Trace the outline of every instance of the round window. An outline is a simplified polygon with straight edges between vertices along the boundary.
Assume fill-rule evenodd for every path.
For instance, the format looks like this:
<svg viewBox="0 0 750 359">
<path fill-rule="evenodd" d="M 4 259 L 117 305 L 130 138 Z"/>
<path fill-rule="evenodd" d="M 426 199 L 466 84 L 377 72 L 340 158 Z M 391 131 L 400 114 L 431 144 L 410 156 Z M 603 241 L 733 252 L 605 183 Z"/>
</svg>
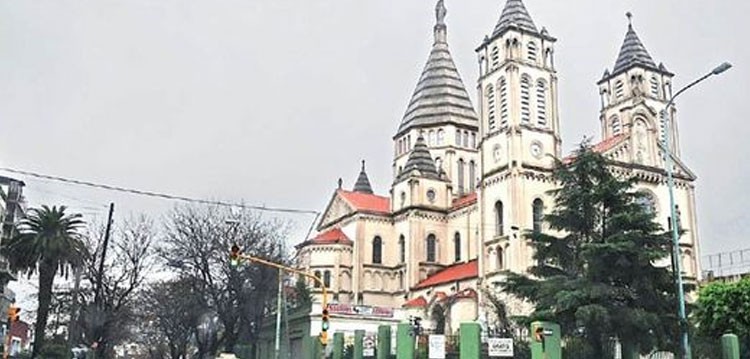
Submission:
<svg viewBox="0 0 750 359">
<path fill-rule="evenodd" d="M 427 198 L 430 202 L 434 202 L 436 198 L 436 193 L 433 189 L 429 189 L 427 192 Z"/>
</svg>

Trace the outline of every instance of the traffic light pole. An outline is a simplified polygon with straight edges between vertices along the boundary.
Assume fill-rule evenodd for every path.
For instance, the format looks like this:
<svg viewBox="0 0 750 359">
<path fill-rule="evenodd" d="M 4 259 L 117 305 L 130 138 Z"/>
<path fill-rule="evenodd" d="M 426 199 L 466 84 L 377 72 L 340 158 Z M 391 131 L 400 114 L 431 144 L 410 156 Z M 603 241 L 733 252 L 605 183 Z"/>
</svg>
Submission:
<svg viewBox="0 0 750 359">
<path fill-rule="evenodd" d="M 311 279 L 322 288 L 322 305 L 323 311 L 322 320 L 324 324 L 322 332 L 321 331 L 320 341 L 323 346 L 327 345 L 327 331 L 328 309 L 328 295 L 326 286 L 322 279 L 311 273 L 270 261 L 245 254 L 239 253 L 239 247 L 233 245 L 230 257 L 233 261 L 236 259 L 242 259 L 279 269 L 280 270 L 279 274 L 281 277 L 281 271 L 285 271 L 301 275 Z M 280 306 L 277 306 L 277 317 L 281 311 Z M 276 352 L 278 355 L 279 351 L 277 347 Z M 279 330 L 278 325 L 280 321 L 277 324 L 277 331 Z M 279 278 L 280 282 L 281 287 L 281 278 Z"/>
<path fill-rule="evenodd" d="M 245 254 L 239 253 L 237 256 L 242 259 L 272 267 L 285 271 L 301 275 L 311 279 L 315 281 L 322 289 L 322 305 L 324 309 L 327 309 L 328 303 L 328 295 L 326 287 L 323 281 L 318 277 L 311 273 L 287 266 L 266 260 L 256 257 Z"/>
</svg>

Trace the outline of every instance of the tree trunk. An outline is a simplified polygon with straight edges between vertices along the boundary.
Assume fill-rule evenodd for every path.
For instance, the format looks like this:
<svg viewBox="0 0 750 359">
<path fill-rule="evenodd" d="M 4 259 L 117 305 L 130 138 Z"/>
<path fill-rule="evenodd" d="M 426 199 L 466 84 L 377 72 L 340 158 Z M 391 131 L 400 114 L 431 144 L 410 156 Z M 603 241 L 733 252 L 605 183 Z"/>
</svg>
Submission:
<svg viewBox="0 0 750 359">
<path fill-rule="evenodd" d="M 39 290 L 37 316 L 35 325 L 34 344 L 32 354 L 32 359 L 38 357 L 40 352 L 44 347 L 45 337 L 45 332 L 52 293 L 52 287 L 57 268 L 53 263 L 43 262 L 39 266 Z"/>
</svg>

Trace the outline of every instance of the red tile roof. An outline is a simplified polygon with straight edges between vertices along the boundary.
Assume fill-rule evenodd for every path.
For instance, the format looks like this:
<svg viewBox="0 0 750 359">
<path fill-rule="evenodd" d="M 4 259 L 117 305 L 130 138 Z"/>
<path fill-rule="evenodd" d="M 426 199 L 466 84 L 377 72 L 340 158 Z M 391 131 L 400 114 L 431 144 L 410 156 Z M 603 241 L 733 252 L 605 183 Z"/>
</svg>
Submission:
<svg viewBox="0 0 750 359">
<path fill-rule="evenodd" d="M 625 134 L 621 134 L 609 138 L 598 143 L 592 146 L 592 150 L 596 152 L 604 152 L 612 148 L 616 145 L 623 139 L 625 138 Z"/>
<path fill-rule="evenodd" d="M 376 195 L 358 192 L 354 192 L 343 190 L 338 190 L 338 193 L 356 210 L 384 214 L 390 214 L 390 198 Z"/>
<path fill-rule="evenodd" d="M 459 198 L 453 200 L 453 202 L 451 210 L 455 210 L 475 204 L 477 201 L 477 194 L 478 193 L 474 192 Z"/>
<path fill-rule="evenodd" d="M 424 288 L 446 283 L 448 283 L 465 279 L 477 277 L 478 275 L 478 263 L 476 259 L 471 261 L 452 265 L 441 270 L 429 276 L 414 287 L 414 289 Z"/>
<path fill-rule="evenodd" d="M 296 247 L 299 248 L 313 244 L 338 244 L 351 245 L 354 243 L 338 228 L 334 228 L 323 232 L 319 234 L 315 237 L 300 244 Z"/>
<path fill-rule="evenodd" d="M 591 149 L 596 152 L 601 153 L 605 152 L 613 148 L 623 140 L 626 136 L 625 134 L 621 134 L 609 138 L 602 141 L 591 146 Z M 563 159 L 563 163 L 567 164 L 573 161 L 575 157 L 574 155 L 569 155 Z"/>
<path fill-rule="evenodd" d="M 420 308 L 425 307 L 427 306 L 427 302 L 424 297 L 420 296 L 418 297 L 410 300 L 403 304 L 402 307 L 407 308 Z"/>
<path fill-rule="evenodd" d="M 471 288 L 467 288 L 458 293 L 457 293 L 453 296 L 455 299 L 468 298 L 476 298 L 477 294 L 475 290 Z"/>
</svg>

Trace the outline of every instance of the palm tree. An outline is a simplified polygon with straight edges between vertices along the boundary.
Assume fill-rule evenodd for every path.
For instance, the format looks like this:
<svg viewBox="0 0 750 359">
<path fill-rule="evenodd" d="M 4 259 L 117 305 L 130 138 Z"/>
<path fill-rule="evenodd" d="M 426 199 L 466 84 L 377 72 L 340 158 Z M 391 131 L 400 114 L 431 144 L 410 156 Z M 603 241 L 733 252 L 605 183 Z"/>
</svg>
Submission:
<svg viewBox="0 0 750 359">
<path fill-rule="evenodd" d="M 29 210 L 28 216 L 19 222 L 17 226 L 17 235 L 3 240 L 0 250 L 9 260 L 12 269 L 22 271 L 30 275 L 36 272 L 39 277 L 39 288 L 37 318 L 35 326 L 34 343 L 32 358 L 36 357 L 43 348 L 44 344 L 45 332 L 52 293 L 53 280 L 59 271 L 67 276 L 69 269 L 80 266 L 87 251 L 78 231 L 84 224 L 80 214 L 65 214 L 66 206 L 43 207 Z"/>
</svg>

